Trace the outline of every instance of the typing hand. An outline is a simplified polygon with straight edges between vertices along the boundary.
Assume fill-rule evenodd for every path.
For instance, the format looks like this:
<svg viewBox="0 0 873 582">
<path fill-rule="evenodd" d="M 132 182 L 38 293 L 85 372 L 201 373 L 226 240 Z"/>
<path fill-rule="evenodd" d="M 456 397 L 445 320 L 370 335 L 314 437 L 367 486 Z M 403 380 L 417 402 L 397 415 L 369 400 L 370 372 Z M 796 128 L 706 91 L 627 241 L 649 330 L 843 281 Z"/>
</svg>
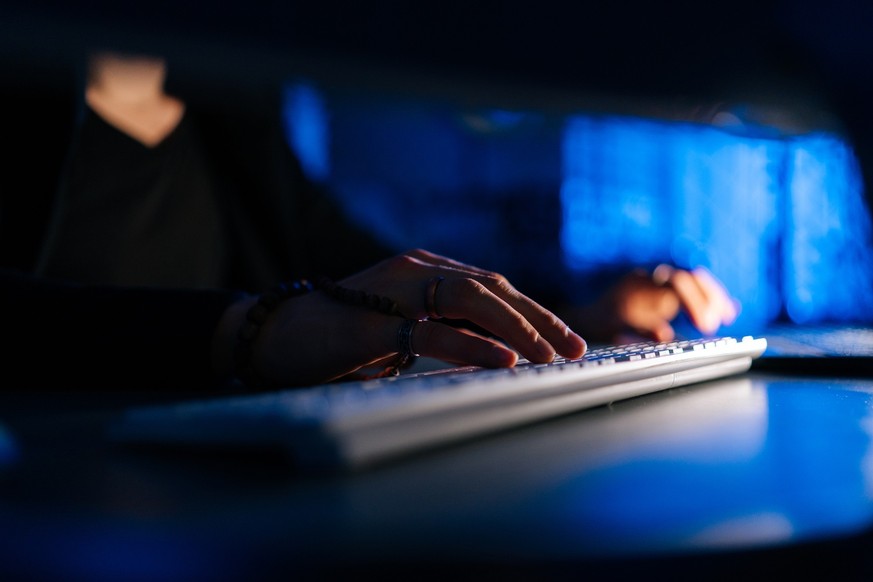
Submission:
<svg viewBox="0 0 873 582">
<path fill-rule="evenodd" d="M 519 354 L 534 362 L 549 362 L 558 354 L 572 358 L 581 357 L 586 348 L 585 341 L 569 329 L 558 317 L 518 291 L 501 275 L 421 250 L 413 250 L 384 261 L 338 283 L 340 289 L 359 291 L 371 297 L 384 298 L 394 305 L 388 313 L 368 305 L 360 293 L 333 293 L 328 285 L 310 293 L 285 300 L 262 325 L 253 349 L 252 362 L 259 375 L 278 385 L 302 385 L 332 380 L 362 369 L 384 364 L 404 355 L 417 354 L 456 363 L 493 367 L 514 366 Z M 487 331 L 489 336 L 442 323 L 439 319 L 466 320 Z M 241 323 L 237 308 L 236 322 Z"/>
<path fill-rule="evenodd" d="M 697 267 L 689 271 L 661 264 L 650 275 L 642 271 L 635 271 L 624 278 L 613 291 L 612 301 L 617 316 L 623 325 L 642 335 L 661 341 L 667 341 L 675 338 L 675 331 L 671 323 L 681 311 L 686 313 L 696 329 L 707 335 L 715 334 L 721 326 L 733 323 L 738 313 L 739 305 L 729 294 L 723 285 L 710 271 L 703 267 Z"/>
</svg>

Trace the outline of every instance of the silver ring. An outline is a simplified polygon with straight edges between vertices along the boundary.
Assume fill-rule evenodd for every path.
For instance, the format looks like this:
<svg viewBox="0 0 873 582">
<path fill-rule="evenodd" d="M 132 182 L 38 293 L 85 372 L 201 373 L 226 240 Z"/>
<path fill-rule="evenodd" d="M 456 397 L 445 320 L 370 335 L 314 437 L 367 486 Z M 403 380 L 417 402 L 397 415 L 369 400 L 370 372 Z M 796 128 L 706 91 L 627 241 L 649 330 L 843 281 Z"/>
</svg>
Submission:
<svg viewBox="0 0 873 582">
<path fill-rule="evenodd" d="M 418 320 L 412 319 L 405 319 L 398 329 L 397 344 L 398 342 L 398 351 L 402 359 L 406 360 L 412 357 L 417 357 L 420 355 L 414 349 L 412 343 L 413 332 Z"/>
<path fill-rule="evenodd" d="M 427 314 L 430 319 L 438 319 L 442 318 L 438 311 L 436 303 L 436 293 L 440 284 L 445 278 L 442 276 L 436 276 L 431 278 L 428 282 L 426 294 L 426 308 Z"/>
</svg>

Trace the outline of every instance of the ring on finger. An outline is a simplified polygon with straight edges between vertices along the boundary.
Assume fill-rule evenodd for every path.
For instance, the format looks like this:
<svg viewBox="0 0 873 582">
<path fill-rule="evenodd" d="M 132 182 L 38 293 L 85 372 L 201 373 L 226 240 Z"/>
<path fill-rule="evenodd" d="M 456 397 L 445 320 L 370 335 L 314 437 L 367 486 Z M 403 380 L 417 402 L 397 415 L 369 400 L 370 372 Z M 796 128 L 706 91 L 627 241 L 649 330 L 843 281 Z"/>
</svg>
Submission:
<svg viewBox="0 0 873 582">
<path fill-rule="evenodd" d="M 437 308 L 436 299 L 436 295 L 439 285 L 445 278 L 442 276 L 436 276 L 431 278 L 428 282 L 426 294 L 426 310 L 427 314 L 430 319 L 438 319 L 442 318 Z"/>
<path fill-rule="evenodd" d="M 401 359 L 404 363 L 410 359 L 419 355 L 415 350 L 413 346 L 413 332 L 419 320 L 411 319 L 405 319 L 398 328 L 397 343 L 398 352 Z"/>
</svg>

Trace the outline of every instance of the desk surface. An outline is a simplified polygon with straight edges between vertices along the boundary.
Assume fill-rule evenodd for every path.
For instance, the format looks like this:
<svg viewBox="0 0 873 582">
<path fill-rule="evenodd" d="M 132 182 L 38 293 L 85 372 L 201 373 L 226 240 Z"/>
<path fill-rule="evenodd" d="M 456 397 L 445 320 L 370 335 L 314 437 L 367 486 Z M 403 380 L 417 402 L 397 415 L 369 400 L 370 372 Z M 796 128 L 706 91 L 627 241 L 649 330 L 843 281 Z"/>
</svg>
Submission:
<svg viewBox="0 0 873 582">
<path fill-rule="evenodd" d="M 278 570 L 286 574 L 358 573 L 364 568 L 383 573 L 473 573 L 497 569 L 518 574 L 585 572 L 613 579 L 666 567 L 674 577 L 685 571 L 690 578 L 716 566 L 723 575 L 746 567 L 837 564 L 854 572 L 873 568 L 864 551 L 873 517 L 873 379 L 804 379 L 754 373 L 624 401 L 349 474 L 301 475 L 279 457 L 136 450 L 115 447 L 102 438 L 103 424 L 130 402 L 142 402 L 146 395 L 3 394 L 0 447 L 0 573 L 38 579 L 137 580 L 241 579 Z"/>
</svg>

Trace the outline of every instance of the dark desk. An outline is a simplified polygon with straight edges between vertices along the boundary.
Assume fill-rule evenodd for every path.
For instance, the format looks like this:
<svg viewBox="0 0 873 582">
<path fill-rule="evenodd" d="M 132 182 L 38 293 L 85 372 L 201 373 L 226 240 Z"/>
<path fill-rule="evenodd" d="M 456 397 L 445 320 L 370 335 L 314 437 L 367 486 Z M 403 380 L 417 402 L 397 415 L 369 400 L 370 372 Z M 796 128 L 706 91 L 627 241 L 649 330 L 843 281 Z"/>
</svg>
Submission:
<svg viewBox="0 0 873 582">
<path fill-rule="evenodd" d="M 301 475 L 279 458 L 157 452 L 115 448 L 101 437 L 101 428 L 129 401 L 149 401 L 148 395 L 4 395 L 0 490 L 0 575 L 33 579 L 132 580 L 243 580 L 278 571 L 285 580 L 301 575 L 378 573 L 438 577 L 491 572 L 522 577 L 623 578 L 661 574 L 690 579 L 802 571 L 823 567 L 838 578 L 868 578 L 873 572 L 870 530 L 873 511 L 873 380 L 791 379 L 757 373 L 638 398 L 346 475 Z"/>
</svg>

